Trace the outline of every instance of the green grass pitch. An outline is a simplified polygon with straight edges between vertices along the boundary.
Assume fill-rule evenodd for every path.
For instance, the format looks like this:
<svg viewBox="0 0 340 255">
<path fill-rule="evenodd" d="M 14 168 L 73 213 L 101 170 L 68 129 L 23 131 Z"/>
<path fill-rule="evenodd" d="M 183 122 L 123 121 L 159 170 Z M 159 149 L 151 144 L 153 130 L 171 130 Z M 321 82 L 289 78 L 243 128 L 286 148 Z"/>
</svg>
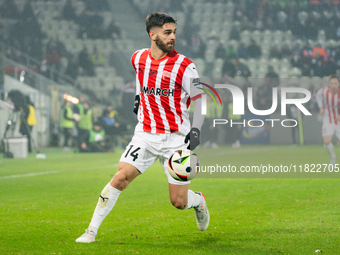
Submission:
<svg viewBox="0 0 340 255">
<path fill-rule="evenodd" d="M 120 196 L 114 208 L 100 228 L 95 243 L 87 244 L 79 244 L 75 242 L 88 226 L 101 191 L 115 173 L 117 164 L 122 151 L 111 154 L 81 154 L 50 149 L 45 151 L 47 159 L 36 159 L 33 153 L 28 159 L 10 159 L 0 158 L 0 254 L 154 254 L 315 254 L 315 250 L 320 250 L 325 254 L 340 254 L 340 179 L 296 178 L 197 178 L 192 181 L 191 190 L 204 192 L 211 215 L 210 227 L 203 233 L 197 229 L 193 210 L 178 210 L 170 204 L 166 177 L 159 163 L 155 164 L 129 186 Z M 224 162 L 236 165 L 258 165 L 262 163 L 285 164 L 328 163 L 329 157 L 322 145 L 297 147 L 283 146 L 244 146 L 239 149 L 223 148 L 216 150 L 196 150 L 197 154 L 204 163 Z"/>
</svg>

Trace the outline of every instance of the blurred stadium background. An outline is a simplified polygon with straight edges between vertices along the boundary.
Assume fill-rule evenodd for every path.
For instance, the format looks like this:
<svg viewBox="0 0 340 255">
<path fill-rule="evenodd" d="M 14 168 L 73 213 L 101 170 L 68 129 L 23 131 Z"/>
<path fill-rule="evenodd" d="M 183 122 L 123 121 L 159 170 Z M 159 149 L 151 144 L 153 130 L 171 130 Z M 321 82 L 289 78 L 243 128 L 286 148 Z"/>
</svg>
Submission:
<svg viewBox="0 0 340 255">
<path fill-rule="evenodd" d="M 293 1 L 273 0 L 244 0 L 240 1 L 206 0 L 163 1 L 159 0 L 104 0 L 100 1 L 88 0 L 0 0 L 0 20 L 1 70 L 0 83 L 1 99 L 5 99 L 10 90 L 17 89 L 30 96 L 36 107 L 37 124 L 33 131 L 33 135 L 40 146 L 48 146 L 51 142 L 51 134 L 58 130 L 62 98 L 65 93 L 77 97 L 84 94 L 86 99 L 99 109 L 111 104 L 127 123 L 132 123 L 136 120 L 131 110 L 134 96 L 134 73 L 130 63 L 130 57 L 135 50 L 142 48 L 149 47 L 150 43 L 145 30 L 145 16 L 155 11 L 167 12 L 178 20 L 178 32 L 176 42 L 176 50 L 192 59 L 196 65 L 201 77 L 214 78 L 213 82 L 226 82 L 245 87 L 253 86 L 258 104 L 263 97 L 265 77 L 280 78 L 280 86 L 299 86 L 309 89 L 314 97 L 317 89 L 327 84 L 327 76 L 336 73 L 340 65 L 340 13 L 338 0 L 297 0 Z M 316 124 L 316 115 L 312 120 L 305 118 L 307 128 L 307 143 L 321 143 L 320 130 L 321 124 Z M 272 132 L 270 143 L 291 143 L 290 133 L 280 130 Z M 2 137 L 9 113 L 1 109 L 0 133 Z M 313 98 L 310 103 L 311 111 L 315 111 L 315 102 Z M 283 136 L 276 136 L 277 132 L 283 132 Z"/>
<path fill-rule="evenodd" d="M 321 124 L 317 119 L 314 95 L 317 89 L 328 84 L 328 74 L 337 73 L 340 63 L 340 20 L 339 0 L 151 0 L 0 0 L 0 100 L 6 100 L 9 92 L 15 88 L 30 96 L 35 106 L 37 124 L 33 129 L 33 137 L 40 147 L 49 147 L 56 136 L 60 136 L 60 114 L 64 93 L 77 98 L 84 95 L 98 117 L 107 105 L 112 105 L 122 121 L 134 126 L 135 116 L 132 110 L 135 91 L 133 68 L 130 63 L 130 55 L 138 49 L 151 46 L 144 24 L 146 15 L 155 11 L 167 12 L 178 20 L 176 49 L 194 61 L 203 80 L 209 84 L 226 83 L 238 85 L 243 89 L 253 86 L 256 108 L 268 109 L 271 95 L 266 78 L 272 78 L 282 87 L 302 87 L 310 90 L 313 97 L 307 107 L 314 115 L 302 119 L 305 146 L 243 146 L 238 150 L 222 146 L 219 151 L 201 148 L 197 150 L 203 164 L 260 165 L 264 164 L 281 165 L 294 165 L 329 163 L 328 156 L 322 145 Z M 167 181 L 158 164 L 154 165 L 123 193 L 117 203 L 117 210 L 113 210 L 103 224 L 95 244 L 82 247 L 74 242 L 87 226 L 103 183 L 113 176 L 122 149 L 117 149 L 115 154 L 102 153 L 93 154 L 65 153 L 58 148 L 43 148 L 48 157 L 42 161 L 31 154 L 24 160 L 0 159 L 0 231 L 1 235 L 0 254 L 128 254 L 132 253 L 147 254 L 307 254 L 322 252 L 329 254 L 339 254 L 339 210 L 338 179 L 308 178 L 198 178 L 191 183 L 193 190 L 202 190 L 207 196 L 212 219 L 209 229 L 203 233 L 198 231 L 191 210 L 181 211 L 172 207 L 168 200 Z M 261 134 L 251 131 L 246 134 L 263 135 L 256 142 L 266 142 L 270 144 L 292 144 L 292 131 L 278 124 L 275 128 L 261 129 Z M 228 129 L 222 125 L 212 132 L 209 125 L 205 125 L 203 134 L 212 133 L 212 137 L 202 137 L 202 145 L 231 141 L 223 137 Z M 16 119 L 18 114 L 2 108 L 0 103 L 0 142 L 3 137 L 8 119 Z M 269 118 L 282 119 L 278 112 Z M 18 124 L 12 134 L 19 135 Z M 133 129 L 127 131 L 130 140 Z M 217 117 L 210 113 L 207 118 Z"/>
</svg>

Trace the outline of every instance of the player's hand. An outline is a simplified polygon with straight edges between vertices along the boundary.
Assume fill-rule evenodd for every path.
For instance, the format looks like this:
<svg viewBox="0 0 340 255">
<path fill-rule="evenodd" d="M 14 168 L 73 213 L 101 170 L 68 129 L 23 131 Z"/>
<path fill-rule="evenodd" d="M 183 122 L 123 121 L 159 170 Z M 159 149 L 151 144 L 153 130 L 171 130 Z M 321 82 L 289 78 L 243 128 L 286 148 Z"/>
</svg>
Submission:
<svg viewBox="0 0 340 255">
<path fill-rule="evenodd" d="M 340 116 L 337 116 L 336 119 L 338 121 L 340 121 Z"/>
<path fill-rule="evenodd" d="M 200 130 L 196 128 L 192 128 L 188 134 L 186 135 L 185 140 L 184 142 L 187 143 L 190 139 L 190 143 L 187 148 L 187 149 L 194 150 L 200 143 Z"/>
<path fill-rule="evenodd" d="M 324 115 L 324 109 L 322 108 L 320 108 L 320 112 L 319 110 L 320 115 Z"/>
</svg>

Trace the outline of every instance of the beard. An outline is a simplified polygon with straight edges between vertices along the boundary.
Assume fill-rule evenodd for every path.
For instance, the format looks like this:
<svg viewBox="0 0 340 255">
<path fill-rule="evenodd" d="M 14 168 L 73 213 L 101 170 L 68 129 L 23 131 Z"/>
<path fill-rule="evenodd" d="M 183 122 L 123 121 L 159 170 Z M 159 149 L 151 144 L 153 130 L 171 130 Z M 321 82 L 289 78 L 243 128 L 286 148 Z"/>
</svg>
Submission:
<svg viewBox="0 0 340 255">
<path fill-rule="evenodd" d="M 170 46 L 166 44 L 157 36 L 157 37 L 155 41 L 155 42 L 159 49 L 168 54 L 172 52 L 174 50 L 175 42 L 176 41 L 172 41 L 173 45 Z"/>
</svg>

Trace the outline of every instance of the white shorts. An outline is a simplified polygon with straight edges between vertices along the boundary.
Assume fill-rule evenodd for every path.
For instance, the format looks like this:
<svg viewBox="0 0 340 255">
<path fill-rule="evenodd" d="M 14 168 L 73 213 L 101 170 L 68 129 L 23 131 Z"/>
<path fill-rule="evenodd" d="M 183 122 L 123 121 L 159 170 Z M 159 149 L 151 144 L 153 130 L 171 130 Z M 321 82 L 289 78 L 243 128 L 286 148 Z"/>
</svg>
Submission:
<svg viewBox="0 0 340 255">
<path fill-rule="evenodd" d="M 142 173 L 154 163 L 158 159 L 164 169 L 166 175 L 170 184 L 181 185 L 185 185 L 190 183 L 190 181 L 178 181 L 171 177 L 167 170 L 168 160 L 175 151 L 179 149 L 186 149 L 188 145 L 184 143 L 185 136 L 178 133 L 164 134 L 156 134 L 144 132 L 135 132 L 134 137 L 133 135 L 131 142 L 127 146 L 125 151 L 120 158 L 120 162 L 125 162 L 130 164 L 136 167 L 138 171 Z"/>
<path fill-rule="evenodd" d="M 322 135 L 323 137 L 328 136 L 333 136 L 335 132 L 337 139 L 340 140 L 340 123 L 337 124 L 337 125 L 333 123 L 329 123 L 329 122 L 328 118 L 324 118 L 323 122 L 322 131 Z"/>
</svg>

